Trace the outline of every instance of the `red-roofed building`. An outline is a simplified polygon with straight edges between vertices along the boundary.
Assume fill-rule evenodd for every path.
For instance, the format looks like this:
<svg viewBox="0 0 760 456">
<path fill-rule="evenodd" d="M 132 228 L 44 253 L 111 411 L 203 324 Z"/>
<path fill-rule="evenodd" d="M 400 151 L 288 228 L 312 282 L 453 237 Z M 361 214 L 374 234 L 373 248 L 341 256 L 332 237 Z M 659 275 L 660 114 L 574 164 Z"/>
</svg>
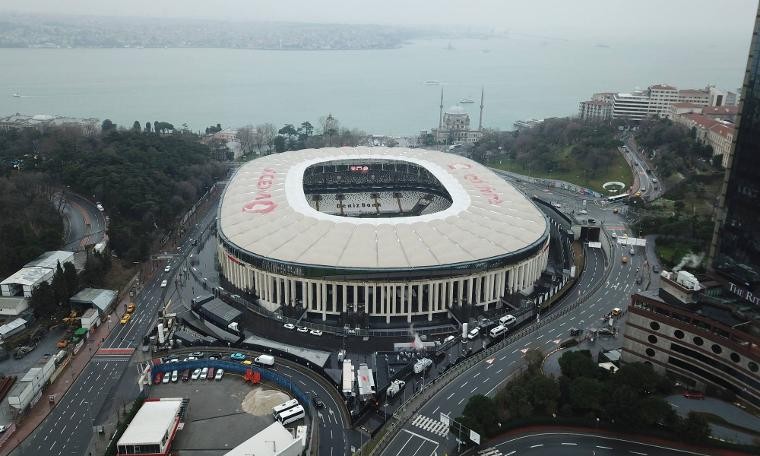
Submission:
<svg viewBox="0 0 760 456">
<path fill-rule="evenodd" d="M 724 168 L 727 164 L 727 160 L 731 149 L 735 131 L 734 125 L 729 122 L 717 120 L 699 113 L 686 113 L 673 118 L 674 122 L 684 126 L 689 129 L 696 128 L 696 139 L 703 144 L 711 145 L 713 149 L 713 156 L 718 155 L 722 155 L 722 161 Z"/>
<path fill-rule="evenodd" d="M 735 123 L 736 118 L 738 111 L 738 106 L 712 106 L 708 107 L 704 107 L 702 110 L 702 114 L 708 117 L 718 120 L 722 120 L 730 122 Z"/>
</svg>

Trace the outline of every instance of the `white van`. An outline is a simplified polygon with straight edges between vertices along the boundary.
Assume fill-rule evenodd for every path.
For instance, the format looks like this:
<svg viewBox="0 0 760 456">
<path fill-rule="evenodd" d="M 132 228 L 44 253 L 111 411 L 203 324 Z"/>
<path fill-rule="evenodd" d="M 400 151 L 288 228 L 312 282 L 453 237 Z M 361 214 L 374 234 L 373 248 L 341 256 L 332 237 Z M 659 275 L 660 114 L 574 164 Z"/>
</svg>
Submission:
<svg viewBox="0 0 760 456">
<path fill-rule="evenodd" d="M 499 337 L 506 333 L 507 332 L 507 328 L 503 325 L 499 325 L 491 329 L 489 333 L 490 337 L 495 338 Z"/>
<path fill-rule="evenodd" d="M 508 326 L 515 323 L 517 318 L 510 314 L 500 317 L 499 322 L 504 326 Z"/>
</svg>

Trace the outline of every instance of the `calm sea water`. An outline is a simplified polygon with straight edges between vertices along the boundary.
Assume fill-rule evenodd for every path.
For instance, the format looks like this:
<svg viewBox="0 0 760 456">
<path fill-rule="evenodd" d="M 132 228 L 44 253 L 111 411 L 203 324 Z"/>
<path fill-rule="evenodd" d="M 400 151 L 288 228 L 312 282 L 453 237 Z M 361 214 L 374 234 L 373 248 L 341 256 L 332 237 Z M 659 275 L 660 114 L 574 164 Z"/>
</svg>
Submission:
<svg viewBox="0 0 760 456">
<path fill-rule="evenodd" d="M 437 125 L 440 87 L 423 84 L 428 80 L 442 81 L 446 107 L 468 97 L 476 102 L 463 107 L 470 111 L 475 127 L 481 87 L 485 89 L 484 127 L 510 129 L 515 120 L 576 114 L 578 102 L 599 91 L 626 91 L 664 81 L 681 87 L 703 87 L 708 83 L 731 89 L 741 86 L 748 46 L 717 42 L 696 50 L 681 46 L 622 44 L 605 47 L 583 42 L 514 37 L 502 39 L 451 41 L 434 40 L 414 42 L 398 49 L 367 51 L 274 51 L 202 49 L 0 49 L 0 115 L 45 113 L 83 117 L 110 118 L 118 124 L 130 126 L 134 120 L 146 121 L 163 120 L 197 130 L 216 123 L 231 127 L 272 121 L 276 126 L 308 120 L 316 125 L 320 117 L 331 112 L 344 125 L 379 134 L 411 135 Z M 21 99 L 10 96 L 19 91 Z"/>
</svg>

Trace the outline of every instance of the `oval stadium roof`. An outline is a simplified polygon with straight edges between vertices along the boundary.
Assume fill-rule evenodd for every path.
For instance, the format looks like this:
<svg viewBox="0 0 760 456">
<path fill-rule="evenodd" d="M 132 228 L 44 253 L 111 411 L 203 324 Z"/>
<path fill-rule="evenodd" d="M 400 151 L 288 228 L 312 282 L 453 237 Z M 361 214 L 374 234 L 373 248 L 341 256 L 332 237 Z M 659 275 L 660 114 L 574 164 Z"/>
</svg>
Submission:
<svg viewBox="0 0 760 456">
<path fill-rule="evenodd" d="M 502 256 L 536 246 L 548 237 L 547 221 L 534 204 L 503 179 L 482 165 L 457 155 L 421 149 L 365 147 L 302 150 L 270 155 L 247 163 L 238 170 L 227 186 L 219 211 L 219 230 L 226 240 L 241 249 L 271 260 L 306 265 L 321 265 L 330 267 L 371 269 L 432 267 L 471 262 Z M 382 159 L 412 162 L 430 171 L 447 190 L 452 200 L 452 205 L 443 211 L 417 216 L 382 218 L 343 217 L 320 212 L 310 206 L 303 191 L 303 175 L 307 167 L 318 163 L 337 160 L 355 160 L 358 164 L 367 159 Z"/>
</svg>

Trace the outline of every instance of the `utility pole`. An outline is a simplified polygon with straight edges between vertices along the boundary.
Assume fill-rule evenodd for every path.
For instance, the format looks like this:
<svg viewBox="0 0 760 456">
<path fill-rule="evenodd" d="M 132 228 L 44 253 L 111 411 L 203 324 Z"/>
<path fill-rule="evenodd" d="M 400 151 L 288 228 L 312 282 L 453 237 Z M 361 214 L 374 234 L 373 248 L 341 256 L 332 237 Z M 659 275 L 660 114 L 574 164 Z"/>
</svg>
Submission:
<svg viewBox="0 0 760 456">
<path fill-rule="evenodd" d="M 480 109 L 479 120 L 478 131 L 482 131 L 482 120 L 483 116 L 484 100 L 484 89 L 482 86 L 481 91 L 481 96 Z"/>
<path fill-rule="evenodd" d="M 443 104 L 443 88 L 441 88 L 440 102 L 439 109 L 439 125 L 438 127 L 439 133 L 442 128 L 442 124 Z"/>
</svg>

